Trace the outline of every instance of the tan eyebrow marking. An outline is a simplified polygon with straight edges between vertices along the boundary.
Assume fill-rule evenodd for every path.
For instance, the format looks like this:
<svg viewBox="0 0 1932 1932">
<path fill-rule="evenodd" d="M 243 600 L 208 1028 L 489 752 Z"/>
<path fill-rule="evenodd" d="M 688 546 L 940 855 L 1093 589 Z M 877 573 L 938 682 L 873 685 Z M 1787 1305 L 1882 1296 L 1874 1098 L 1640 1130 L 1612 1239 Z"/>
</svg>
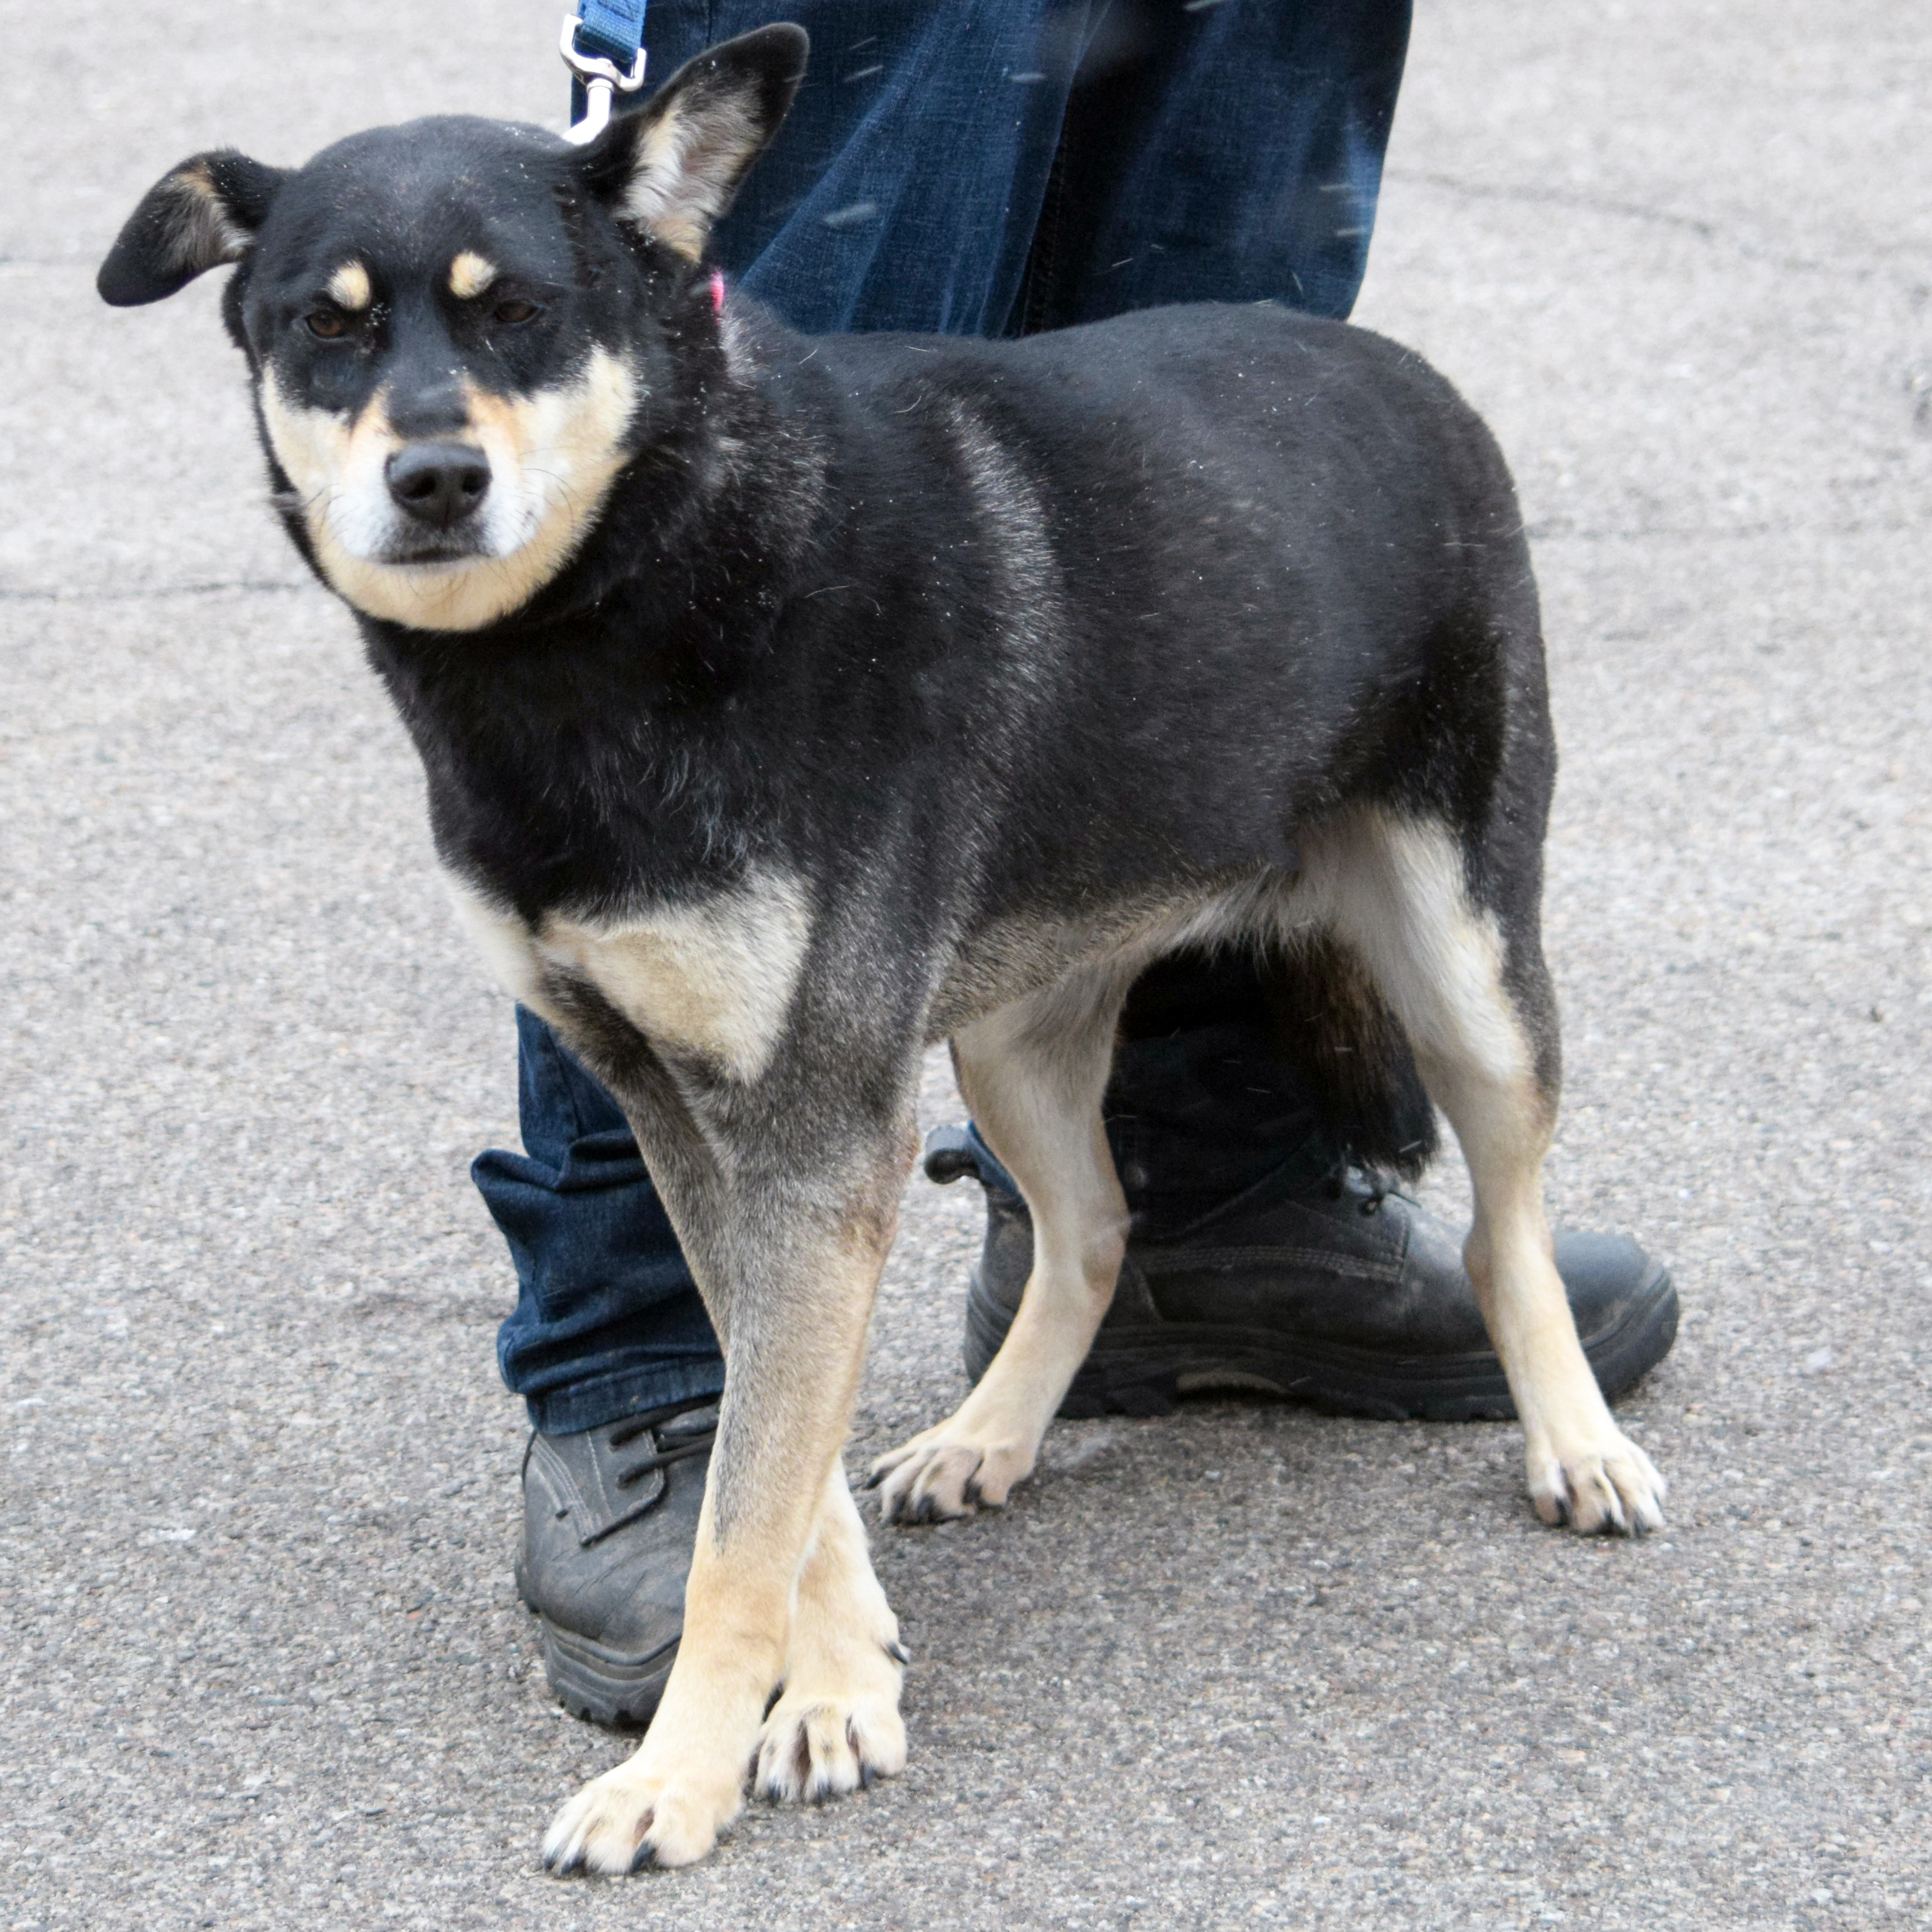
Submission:
<svg viewBox="0 0 1932 1932">
<path fill-rule="evenodd" d="M 338 267 L 326 285 L 325 292 L 330 300 L 343 309 L 356 312 L 370 307 L 373 292 L 369 274 L 365 267 L 358 261 L 351 260 Z"/>
<path fill-rule="evenodd" d="M 470 299 L 482 293 L 496 277 L 497 271 L 495 265 L 478 254 L 467 250 L 458 254 L 451 263 L 448 284 L 451 292 L 459 299 Z"/>
</svg>

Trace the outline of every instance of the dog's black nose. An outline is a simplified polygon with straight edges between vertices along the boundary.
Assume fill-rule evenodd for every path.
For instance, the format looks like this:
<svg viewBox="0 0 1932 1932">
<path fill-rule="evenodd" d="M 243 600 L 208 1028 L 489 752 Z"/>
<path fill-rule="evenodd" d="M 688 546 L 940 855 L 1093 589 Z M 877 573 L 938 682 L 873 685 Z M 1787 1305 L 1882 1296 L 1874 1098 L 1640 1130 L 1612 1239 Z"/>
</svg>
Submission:
<svg viewBox="0 0 1932 1932">
<path fill-rule="evenodd" d="M 407 446 L 390 458 L 386 468 L 387 484 L 394 501 L 410 516 L 422 523 L 438 529 L 448 529 L 477 508 L 487 494 L 491 472 L 484 452 L 470 446 L 425 442 Z"/>
</svg>

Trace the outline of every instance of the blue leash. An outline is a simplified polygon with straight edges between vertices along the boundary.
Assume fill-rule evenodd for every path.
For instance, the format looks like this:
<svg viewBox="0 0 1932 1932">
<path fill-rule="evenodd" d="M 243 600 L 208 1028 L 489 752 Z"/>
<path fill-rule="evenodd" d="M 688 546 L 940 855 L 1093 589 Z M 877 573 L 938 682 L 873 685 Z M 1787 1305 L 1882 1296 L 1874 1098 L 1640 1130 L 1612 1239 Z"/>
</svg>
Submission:
<svg viewBox="0 0 1932 1932">
<path fill-rule="evenodd" d="M 633 92 L 643 84 L 646 64 L 643 39 L 646 0 L 579 0 L 580 12 L 565 19 L 560 46 L 562 58 L 572 74 L 571 124 L 566 138 L 580 146 L 594 139 L 609 122 L 615 92 Z"/>
</svg>

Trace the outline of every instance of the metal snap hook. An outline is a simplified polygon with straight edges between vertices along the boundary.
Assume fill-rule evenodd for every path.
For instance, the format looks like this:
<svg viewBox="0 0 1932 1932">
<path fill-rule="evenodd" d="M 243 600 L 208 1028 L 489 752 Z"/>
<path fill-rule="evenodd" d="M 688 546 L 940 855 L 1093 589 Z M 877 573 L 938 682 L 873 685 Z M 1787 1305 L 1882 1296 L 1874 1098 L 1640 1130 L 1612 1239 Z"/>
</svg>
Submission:
<svg viewBox="0 0 1932 1932">
<path fill-rule="evenodd" d="M 559 48 L 564 64 L 585 88 L 586 106 L 583 118 L 567 127 L 564 137 L 574 145 L 586 145 L 602 132 L 610 120 L 614 92 L 634 92 L 643 85 L 647 56 L 641 46 L 628 73 L 608 57 L 584 54 L 576 45 L 576 34 L 581 20 L 573 14 L 564 19 Z"/>
</svg>

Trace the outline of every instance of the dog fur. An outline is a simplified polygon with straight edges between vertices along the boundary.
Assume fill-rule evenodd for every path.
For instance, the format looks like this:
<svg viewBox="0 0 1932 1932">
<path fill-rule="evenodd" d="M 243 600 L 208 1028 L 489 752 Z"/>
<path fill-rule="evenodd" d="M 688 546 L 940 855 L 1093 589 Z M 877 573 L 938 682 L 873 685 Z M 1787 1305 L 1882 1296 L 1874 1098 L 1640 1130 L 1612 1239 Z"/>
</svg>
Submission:
<svg viewBox="0 0 1932 1932">
<path fill-rule="evenodd" d="M 1413 1167 L 1429 1150 L 1418 1076 L 1455 1128 L 1475 1190 L 1466 1260 L 1523 1421 L 1531 1497 L 1545 1520 L 1634 1532 L 1660 1522 L 1661 1478 L 1613 1423 L 1581 1352 L 1552 1258 L 1539 1179 L 1558 1105 L 1558 1025 L 1538 937 L 1542 842 L 1554 768 L 1536 598 L 1510 481 L 1480 422 L 1418 358 L 1372 334 L 1270 306 L 1170 309 L 1019 342 L 873 336 L 806 340 L 717 286 L 702 263 L 706 232 L 783 116 L 803 70 L 805 36 L 776 26 L 712 50 L 583 150 L 536 129 L 453 117 L 356 136 L 290 172 L 220 152 L 184 162 L 141 202 L 100 272 L 110 302 L 144 303 L 232 262 L 224 314 L 249 366 L 276 503 L 296 547 L 349 604 L 424 760 L 436 846 L 461 911 L 502 976 L 619 1096 L 662 1191 L 726 1351 L 729 1370 L 674 1672 L 640 1750 L 566 1805 L 544 1844 L 553 1868 L 616 1871 L 702 1857 L 739 1808 L 747 1764 L 772 1797 L 823 1796 L 903 1764 L 898 1642 L 840 1465 L 873 1296 L 910 1160 L 921 1050 L 947 1039 L 974 1119 L 1024 1192 L 1036 1230 L 1034 1270 L 1006 1345 L 964 1406 L 874 1466 L 885 1518 L 916 1522 L 999 1504 L 1024 1477 L 1114 1292 L 1126 1222 L 1099 1112 L 1122 1000 L 1148 964 L 1184 946 L 1250 947 L 1265 964 L 1288 1041 L 1375 1154 Z"/>
</svg>

